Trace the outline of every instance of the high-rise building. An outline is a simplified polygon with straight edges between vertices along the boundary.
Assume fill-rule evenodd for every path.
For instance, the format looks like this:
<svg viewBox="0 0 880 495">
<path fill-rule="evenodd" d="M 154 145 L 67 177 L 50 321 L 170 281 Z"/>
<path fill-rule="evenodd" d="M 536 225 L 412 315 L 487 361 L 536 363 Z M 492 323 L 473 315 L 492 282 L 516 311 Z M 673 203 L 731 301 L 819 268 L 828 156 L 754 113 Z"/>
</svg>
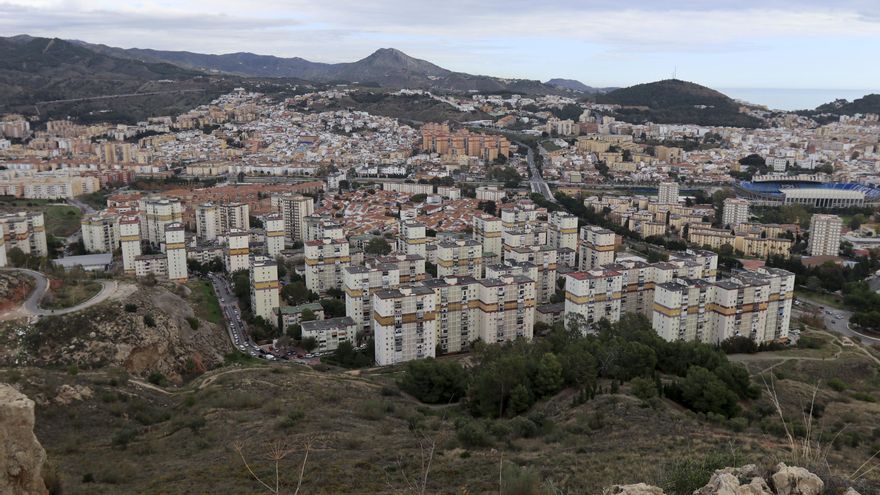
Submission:
<svg viewBox="0 0 880 495">
<path fill-rule="evenodd" d="M 808 244 L 808 250 L 811 256 L 837 256 L 839 253 L 841 238 L 842 226 L 842 219 L 836 215 L 824 214 L 815 214 L 811 217 Z"/>
<path fill-rule="evenodd" d="M 220 231 L 225 234 L 233 230 L 250 231 L 249 205 L 245 203 L 230 202 L 232 203 L 221 203 L 219 206 L 219 213 Z"/>
<path fill-rule="evenodd" d="M 250 254 L 249 247 L 249 241 L 250 237 L 248 232 L 239 230 L 232 230 L 226 236 L 227 243 L 224 254 L 224 265 L 227 272 L 231 274 L 240 270 L 247 270 L 250 263 L 249 258 Z"/>
<path fill-rule="evenodd" d="M 662 204 L 677 204 L 679 201 L 679 196 L 680 192 L 679 183 L 675 182 L 663 182 L 659 184 L 658 191 L 658 202 Z"/>
<path fill-rule="evenodd" d="M 437 320 L 434 290 L 423 286 L 408 286 L 397 289 L 381 290 L 374 293 L 372 301 L 372 325 L 374 332 L 375 354 L 376 363 L 381 366 L 396 364 L 416 359 L 435 357 L 436 350 Z"/>
<path fill-rule="evenodd" d="M 306 233 L 305 217 L 313 214 L 314 208 L 314 200 L 310 197 L 294 194 L 285 193 L 272 196 L 272 204 L 274 208 L 282 214 L 284 220 L 286 241 L 291 243 L 298 242 L 303 242 L 307 240 Z"/>
<path fill-rule="evenodd" d="M 726 198 L 723 203 L 722 225 L 727 228 L 734 228 L 741 224 L 748 222 L 749 216 L 749 203 L 746 199 L 732 198 Z"/>
<path fill-rule="evenodd" d="M 548 225 L 548 242 L 549 246 L 558 249 L 566 248 L 577 251 L 578 232 L 578 218 L 566 212 L 559 211 L 550 213 Z"/>
<path fill-rule="evenodd" d="M 613 231 L 595 226 L 585 226 L 580 229 L 579 271 L 584 271 L 601 268 L 614 262 L 616 237 Z"/>
<path fill-rule="evenodd" d="M 167 276 L 169 280 L 176 282 L 185 283 L 188 279 L 188 273 L 184 226 L 180 223 L 169 223 L 164 227 L 165 231 L 165 238 L 164 242 L 167 261 Z"/>
<path fill-rule="evenodd" d="M 372 295 L 379 290 L 393 289 L 400 286 L 400 273 L 397 264 L 375 261 L 363 266 L 346 266 L 343 270 L 343 281 L 346 305 L 346 314 L 354 320 L 358 331 L 371 332 Z"/>
<path fill-rule="evenodd" d="M 483 256 L 481 244 L 475 240 L 468 239 L 464 240 L 450 240 L 441 242 L 437 244 L 437 277 L 460 276 L 470 276 L 478 279 L 482 277 L 482 260 Z"/>
<path fill-rule="evenodd" d="M 580 315 L 588 328 L 600 320 L 604 318 L 612 322 L 619 320 L 621 312 L 622 296 L 624 277 L 620 272 L 610 269 L 592 269 L 587 271 L 567 273 L 565 277 L 565 319 L 567 324 L 572 319 L 572 315 Z"/>
<path fill-rule="evenodd" d="M 343 285 L 343 269 L 351 264 L 348 240 L 344 239 L 324 239 L 305 242 L 305 265 L 306 285 L 308 289 L 323 295 L 328 290 L 332 288 L 341 289 Z"/>
<path fill-rule="evenodd" d="M 443 353 L 459 352 L 468 350 L 472 342 L 480 337 L 479 326 L 479 282 L 472 277 L 447 277 L 427 280 L 422 285 L 434 291 L 435 300 L 438 316 L 436 325 L 437 337 L 437 346 Z"/>
<path fill-rule="evenodd" d="M 341 239 L 345 237 L 342 225 L 327 215 L 309 215 L 304 218 L 304 229 L 305 241 L 328 239 Z"/>
<path fill-rule="evenodd" d="M 478 215 L 473 217 L 473 238 L 481 244 L 483 255 L 491 263 L 499 263 L 502 257 L 502 234 L 503 228 L 501 219 L 497 217 L 486 215 Z"/>
<path fill-rule="evenodd" d="M 558 262 L 556 249 L 546 245 L 544 246 L 530 246 L 514 248 L 505 250 L 505 262 L 511 262 L 515 264 L 519 264 L 528 262 L 535 266 L 535 291 L 537 299 L 540 303 L 548 303 L 556 291 L 557 271 L 557 264 Z"/>
<path fill-rule="evenodd" d="M 536 304 L 535 295 L 535 282 L 526 276 L 516 275 L 494 279 L 484 279 L 479 281 L 478 288 L 477 318 L 480 338 L 487 343 L 492 343 L 512 341 L 518 338 L 532 339 Z"/>
<path fill-rule="evenodd" d="M 14 212 L 16 213 L 0 214 L 0 223 L 3 227 L 7 250 L 18 248 L 24 253 L 43 257 L 48 256 L 48 251 L 43 212 Z"/>
<path fill-rule="evenodd" d="M 405 254 L 418 255 L 424 257 L 426 256 L 426 245 L 427 241 L 425 224 L 419 222 L 409 221 L 400 222 L 400 232 L 397 249 Z"/>
<path fill-rule="evenodd" d="M 275 309 L 279 307 L 279 286 L 277 264 L 273 261 L 265 257 L 256 257 L 250 268 L 250 288 L 251 306 L 254 316 L 262 317 L 267 322 L 277 326 L 277 321 L 274 315 Z"/>
<path fill-rule="evenodd" d="M 183 223 L 183 208 L 182 204 L 178 199 L 156 198 L 144 198 L 139 201 L 139 209 L 141 217 L 141 235 L 154 246 L 159 246 L 164 242 L 165 236 L 165 227 L 171 223 Z"/>
<path fill-rule="evenodd" d="M 219 209 L 217 205 L 213 203 L 206 203 L 197 206 L 195 212 L 197 238 L 201 240 L 211 241 L 216 240 L 219 235 L 221 235 L 220 228 L 219 213 Z"/>
<path fill-rule="evenodd" d="M 249 214 L 249 205 L 242 203 L 207 203 L 196 206 L 196 217 L 197 237 L 202 240 L 213 240 L 234 230 L 248 231 L 250 227 Z"/>
<path fill-rule="evenodd" d="M 119 247 L 120 241 L 119 216 L 115 214 L 103 212 L 84 216 L 81 220 L 81 233 L 84 247 L 87 252 L 92 253 L 111 253 Z"/>
<path fill-rule="evenodd" d="M 284 223 L 282 215 L 277 212 L 264 216 L 263 221 L 265 233 L 265 247 L 267 256 L 275 260 L 280 255 L 284 248 Z"/>
<path fill-rule="evenodd" d="M 119 220 L 120 237 L 121 251 L 122 249 L 123 268 L 126 273 L 130 274 L 134 273 L 136 268 L 135 263 L 136 258 L 141 256 L 140 220 L 135 216 L 124 216 Z"/>
</svg>

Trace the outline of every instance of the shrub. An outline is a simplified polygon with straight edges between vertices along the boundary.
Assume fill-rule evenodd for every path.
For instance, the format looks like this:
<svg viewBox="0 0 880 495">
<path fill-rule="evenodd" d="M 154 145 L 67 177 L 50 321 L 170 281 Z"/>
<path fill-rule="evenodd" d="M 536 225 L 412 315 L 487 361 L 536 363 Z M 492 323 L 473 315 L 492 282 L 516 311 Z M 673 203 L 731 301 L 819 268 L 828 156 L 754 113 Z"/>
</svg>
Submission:
<svg viewBox="0 0 880 495">
<path fill-rule="evenodd" d="M 665 476 L 661 483 L 661 487 L 668 495 L 690 495 L 705 485 L 716 469 L 736 465 L 736 460 L 734 456 L 726 454 L 709 454 L 709 455 L 690 458 L 680 458 L 667 463 L 663 470 Z"/>
<path fill-rule="evenodd" d="M 94 475 L 91 473 L 85 473 L 82 478 L 82 483 L 94 483 L 95 481 Z"/>
<path fill-rule="evenodd" d="M 385 405 L 380 400 L 371 399 L 361 402 L 357 408 L 356 414 L 363 419 L 374 421 L 379 420 L 383 417 L 385 410 Z"/>
<path fill-rule="evenodd" d="M 472 448 L 478 448 L 489 447 L 492 443 L 491 438 L 483 422 L 478 420 L 472 420 L 463 423 L 457 430 L 456 435 L 458 439 L 465 447 Z"/>
<path fill-rule="evenodd" d="M 125 428 L 115 433 L 112 439 L 112 444 L 124 450 L 131 441 L 136 438 L 137 434 L 136 430 L 129 428 Z"/>
<path fill-rule="evenodd" d="M 400 382 L 400 388 L 425 403 L 448 403 L 458 401 L 466 393 L 467 373 L 457 361 L 440 361 L 433 359 L 409 361 L 405 369 L 405 373 Z"/>
<path fill-rule="evenodd" d="M 857 400 L 867 402 L 876 402 L 876 399 L 871 395 L 867 393 L 863 392 L 852 392 L 852 397 Z"/>
<path fill-rule="evenodd" d="M 161 373 L 157 371 L 153 371 L 148 376 L 148 382 L 155 385 L 160 386 L 165 386 L 167 383 L 167 378 Z"/>
<path fill-rule="evenodd" d="M 152 314 L 146 313 L 143 317 L 143 321 L 146 326 L 151 327 L 155 327 L 156 323 L 154 318 Z"/>
<path fill-rule="evenodd" d="M 511 419 L 509 423 L 512 432 L 516 437 L 525 438 L 530 438 L 536 436 L 539 432 L 539 426 L 526 417 L 518 416 Z"/>
<path fill-rule="evenodd" d="M 133 313 L 137 311 L 138 307 L 136 304 L 132 303 L 126 303 L 124 307 L 125 311 L 131 313 Z"/>
<path fill-rule="evenodd" d="M 838 392 L 842 392 L 848 388 L 846 383 L 839 378 L 835 377 L 828 381 L 828 386 L 832 389 Z"/>
<path fill-rule="evenodd" d="M 646 402 L 652 398 L 658 396 L 657 387 L 654 381 L 650 379 L 642 377 L 638 377 L 631 380 L 630 385 L 634 396 Z"/>
<path fill-rule="evenodd" d="M 196 318 L 191 316 L 188 316 L 185 318 L 187 322 L 193 330 L 197 330 L 198 329 L 200 325 L 200 321 Z"/>
</svg>

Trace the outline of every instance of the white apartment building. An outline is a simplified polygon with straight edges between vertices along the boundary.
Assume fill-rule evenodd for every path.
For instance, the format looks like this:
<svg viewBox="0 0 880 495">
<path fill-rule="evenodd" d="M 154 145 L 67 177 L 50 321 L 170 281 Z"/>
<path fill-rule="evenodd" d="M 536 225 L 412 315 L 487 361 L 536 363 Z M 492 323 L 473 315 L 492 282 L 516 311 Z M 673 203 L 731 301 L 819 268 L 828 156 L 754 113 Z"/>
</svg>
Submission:
<svg viewBox="0 0 880 495">
<path fill-rule="evenodd" d="M 259 316 L 272 325 L 277 325 L 277 320 L 274 316 L 274 310 L 280 306 L 279 297 L 279 286 L 277 264 L 273 261 L 264 257 L 256 257 L 250 269 L 250 286 L 251 308 L 254 316 Z"/>
<path fill-rule="evenodd" d="M 477 241 L 470 239 L 464 240 L 449 240 L 437 243 L 437 273 L 438 277 L 458 276 L 470 276 L 477 279 L 482 278 L 482 264 L 483 258 L 482 245 Z"/>
<path fill-rule="evenodd" d="M 839 216 L 827 214 L 815 214 L 811 217 L 808 244 L 808 251 L 811 256 L 838 256 L 840 247 L 842 228 L 843 224 L 842 220 Z"/>
<path fill-rule="evenodd" d="M 170 223 L 165 226 L 165 252 L 167 259 L 167 275 L 168 279 L 175 282 L 184 283 L 188 280 L 188 273 L 184 226 L 180 223 Z"/>
<path fill-rule="evenodd" d="M 744 199 L 734 198 L 726 198 L 723 203 L 722 226 L 728 228 L 734 228 L 743 223 L 747 223 L 749 219 L 749 201 Z"/>
<path fill-rule="evenodd" d="M 397 250 L 409 255 L 417 255 L 422 257 L 426 257 L 426 247 L 427 243 L 426 228 L 423 223 L 411 221 L 405 221 L 400 223 L 400 234 L 398 240 Z"/>
<path fill-rule="evenodd" d="M 154 246 L 159 246 L 164 242 L 165 236 L 165 227 L 171 223 L 183 223 L 183 205 L 178 199 L 156 198 L 144 198 L 139 200 L 139 208 L 141 219 L 141 235 Z"/>
<path fill-rule="evenodd" d="M 519 264 L 528 262 L 535 266 L 536 278 L 532 278 L 535 282 L 535 291 L 537 299 L 539 303 L 548 303 L 556 290 L 557 268 L 558 261 L 557 256 L 557 250 L 549 246 L 539 246 L 518 247 L 505 250 L 505 262 L 511 262 L 515 264 Z"/>
<path fill-rule="evenodd" d="M 336 350 L 341 342 L 346 342 L 355 343 L 356 335 L 356 325 L 352 318 L 347 316 L 341 317 L 301 322 L 302 335 L 303 339 L 311 338 L 315 339 L 317 346 L 315 350 L 318 352 L 328 352 Z"/>
<path fill-rule="evenodd" d="M 343 282 L 346 306 L 346 314 L 353 319 L 358 331 L 371 332 L 372 295 L 379 290 L 395 289 L 400 286 L 400 272 L 397 264 L 383 263 L 377 261 L 364 266 L 346 266 L 343 270 Z"/>
<path fill-rule="evenodd" d="M 502 233 L 503 229 L 502 220 L 497 217 L 486 215 L 476 215 L 473 219 L 473 238 L 481 244 L 483 255 L 492 263 L 500 262 L 502 255 Z"/>
<path fill-rule="evenodd" d="M 675 182 L 661 182 L 658 187 L 658 203 L 663 204 L 677 204 L 679 201 L 680 190 L 679 183 Z"/>
<path fill-rule="evenodd" d="M 310 197 L 294 194 L 284 193 L 286 194 L 276 194 L 271 197 L 272 204 L 275 210 L 281 213 L 284 220 L 286 241 L 291 243 L 298 242 L 303 242 L 307 240 L 306 236 L 305 217 L 313 214 L 314 210 L 314 200 Z"/>
<path fill-rule="evenodd" d="M 280 255 L 284 248 L 284 223 L 282 215 L 277 213 L 273 213 L 265 216 L 263 219 L 265 234 L 265 243 L 266 255 L 274 260 Z"/>
<path fill-rule="evenodd" d="M 124 271 L 129 274 L 136 273 L 136 266 L 135 259 L 141 255 L 140 219 L 135 216 L 123 216 L 119 222 L 119 231 Z"/>
<path fill-rule="evenodd" d="M 135 265 L 135 273 L 136 277 L 141 278 L 151 275 L 157 278 L 166 278 L 168 275 L 168 260 L 166 254 L 155 254 L 151 255 L 142 255 L 135 257 L 134 261 Z"/>
<path fill-rule="evenodd" d="M 304 233 L 306 241 L 328 239 L 341 239 L 345 237 L 342 225 L 328 216 L 322 215 L 310 215 L 304 218 L 305 229 Z"/>
<path fill-rule="evenodd" d="M 624 277 L 620 272 L 610 269 L 592 269 L 587 271 L 568 273 L 565 277 L 565 320 L 567 324 L 574 313 L 583 317 L 583 321 L 590 327 L 604 317 L 612 322 L 619 320 L 621 312 Z"/>
<path fill-rule="evenodd" d="M 557 249 L 567 248 L 577 252 L 578 246 L 578 218 L 566 212 L 558 211 L 551 213 L 549 217 L 547 238 L 549 246 Z"/>
<path fill-rule="evenodd" d="M 615 248 L 616 236 L 613 231 L 595 226 L 585 226 L 580 229 L 579 271 L 584 271 L 601 268 L 614 262 L 615 256 Z"/>
<path fill-rule="evenodd" d="M 307 288 L 319 294 L 324 294 L 329 289 L 334 288 L 341 289 L 343 285 L 343 272 L 344 268 L 351 265 L 351 260 L 348 241 L 344 239 L 324 239 L 305 242 L 305 274 Z"/>
<path fill-rule="evenodd" d="M 486 343 L 494 343 L 512 341 L 518 338 L 532 339 L 534 323 L 536 301 L 535 294 L 535 282 L 527 277 L 519 275 L 507 276 L 496 279 L 484 279 L 479 281 L 478 292 L 477 318 L 480 338 Z"/>
<path fill-rule="evenodd" d="M 2 226 L 5 237 L 5 244 L 7 251 L 16 248 L 20 249 L 23 253 L 43 257 L 48 256 L 48 251 L 43 212 L 14 212 L 16 213 L 0 214 L 0 226 Z"/>
<path fill-rule="evenodd" d="M 111 253 L 120 247 L 120 218 L 118 215 L 104 212 L 84 216 L 81 220 L 81 233 L 84 246 L 86 251 L 90 253 Z"/>
<path fill-rule="evenodd" d="M 247 231 L 233 230 L 226 235 L 226 245 L 224 251 L 224 266 L 227 272 L 231 274 L 240 270 L 248 270 L 250 262 L 250 253 L 249 244 L 250 236 Z"/>
<path fill-rule="evenodd" d="M 205 203 L 196 207 L 196 217 L 197 237 L 201 240 L 214 240 L 218 237 L 223 236 L 233 230 L 241 230 L 246 231 L 250 230 L 249 211 L 249 205 L 242 203 Z"/>
<path fill-rule="evenodd" d="M 504 199 L 507 194 L 503 188 L 496 186 L 482 186 L 476 188 L 476 199 L 479 201 L 491 201 L 498 202 Z"/>
<path fill-rule="evenodd" d="M 372 324 L 374 335 L 376 364 L 380 366 L 392 365 L 422 358 L 435 357 L 436 350 L 437 320 L 434 291 L 424 286 L 408 286 L 397 289 L 381 290 L 374 293 L 372 303 Z"/>
</svg>

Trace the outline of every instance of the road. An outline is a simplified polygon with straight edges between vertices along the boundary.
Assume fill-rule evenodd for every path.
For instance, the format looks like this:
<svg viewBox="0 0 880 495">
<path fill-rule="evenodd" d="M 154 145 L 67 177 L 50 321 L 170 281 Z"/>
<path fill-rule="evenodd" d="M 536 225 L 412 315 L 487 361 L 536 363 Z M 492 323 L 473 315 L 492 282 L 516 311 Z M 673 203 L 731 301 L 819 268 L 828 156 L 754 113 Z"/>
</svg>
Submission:
<svg viewBox="0 0 880 495">
<path fill-rule="evenodd" d="M 241 317 L 241 312 L 236 298 L 232 291 L 231 284 L 228 279 L 222 276 L 210 272 L 209 277 L 222 312 L 227 324 L 227 328 L 231 342 L 237 349 L 254 357 L 258 357 L 266 353 L 254 343 L 247 334 L 245 324 Z"/>
<path fill-rule="evenodd" d="M 849 321 L 853 313 L 850 311 L 838 309 L 813 300 L 807 300 L 799 297 L 799 301 L 814 306 L 820 310 L 826 327 L 829 330 L 848 337 L 860 339 L 864 344 L 880 344 L 880 337 L 871 336 L 859 332 L 851 328 Z"/>
<path fill-rule="evenodd" d="M 547 183 L 543 178 L 535 163 L 534 155 L 534 151 L 532 148 L 525 145 L 523 143 L 515 142 L 514 144 L 521 146 L 525 146 L 527 149 L 527 158 L 530 175 L 530 179 L 529 180 L 532 193 L 539 193 L 543 195 L 545 199 L 551 202 L 557 202 Z"/>
<path fill-rule="evenodd" d="M 181 90 L 157 91 L 152 92 L 119 94 L 113 95 L 106 95 L 68 99 L 63 99 L 42 101 L 34 103 L 34 106 L 62 103 L 66 103 L 86 101 L 103 100 L 123 98 L 134 97 L 153 96 L 157 95 L 199 92 L 204 92 L 204 89 L 185 89 Z"/>
<path fill-rule="evenodd" d="M 77 305 L 71 307 L 58 309 L 44 309 L 39 306 L 40 302 L 45 295 L 48 289 L 48 278 L 43 274 L 33 270 L 18 268 L 4 268 L 4 270 L 11 270 L 23 272 L 35 279 L 36 283 L 34 290 L 21 306 L 22 310 L 27 313 L 27 316 L 38 316 L 36 317 L 62 315 L 79 311 L 100 303 L 104 301 L 117 291 L 119 284 L 115 281 L 100 281 L 102 288 L 100 292 L 91 298 Z"/>
</svg>

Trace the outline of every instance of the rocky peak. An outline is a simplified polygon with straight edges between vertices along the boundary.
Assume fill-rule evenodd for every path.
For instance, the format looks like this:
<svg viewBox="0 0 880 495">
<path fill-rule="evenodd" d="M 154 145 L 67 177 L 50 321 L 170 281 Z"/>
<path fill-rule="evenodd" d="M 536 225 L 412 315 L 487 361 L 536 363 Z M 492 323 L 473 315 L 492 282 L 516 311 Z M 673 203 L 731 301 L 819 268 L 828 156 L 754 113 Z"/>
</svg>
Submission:
<svg viewBox="0 0 880 495">
<path fill-rule="evenodd" d="M 11 386 L 0 382 L 0 470 L 0 493 L 11 495 L 43 495 L 49 493 L 42 478 L 42 470 L 46 460 L 46 453 L 36 438 L 33 431 L 35 423 L 34 402 Z"/>
</svg>

